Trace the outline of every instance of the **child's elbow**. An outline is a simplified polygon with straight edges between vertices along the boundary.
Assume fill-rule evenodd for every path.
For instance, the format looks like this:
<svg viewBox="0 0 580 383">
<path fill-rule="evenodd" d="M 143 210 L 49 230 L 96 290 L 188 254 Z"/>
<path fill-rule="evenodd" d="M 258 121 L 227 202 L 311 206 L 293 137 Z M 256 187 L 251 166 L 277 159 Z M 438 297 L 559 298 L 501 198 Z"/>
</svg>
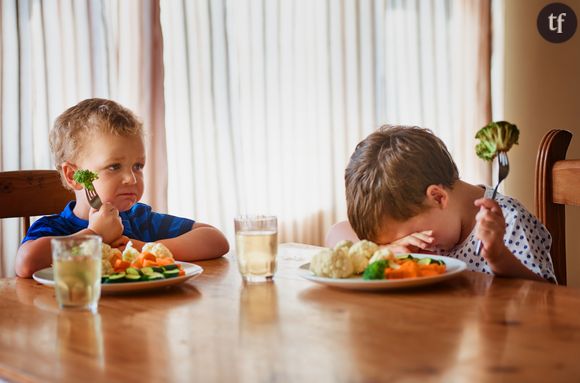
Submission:
<svg viewBox="0 0 580 383">
<path fill-rule="evenodd" d="M 35 272 L 45 267 L 50 266 L 51 260 L 50 251 L 50 247 L 48 247 L 48 257 L 46 257 L 46 251 L 47 247 L 45 245 L 48 243 L 49 239 L 40 238 L 40 239 L 32 240 L 28 241 L 20 246 L 17 253 L 14 270 L 17 276 L 21 278 L 31 278 Z"/>
<path fill-rule="evenodd" d="M 225 235 L 218 245 L 216 250 L 216 258 L 221 257 L 225 255 L 229 252 L 230 248 L 229 243 L 225 237 Z"/>
<path fill-rule="evenodd" d="M 24 259 L 22 258 L 26 258 L 24 254 L 23 253 L 22 255 L 20 251 L 19 252 L 16 259 L 15 266 L 15 271 L 16 275 L 20 278 L 31 278 L 33 274 L 35 271 L 33 267 Z"/>
</svg>

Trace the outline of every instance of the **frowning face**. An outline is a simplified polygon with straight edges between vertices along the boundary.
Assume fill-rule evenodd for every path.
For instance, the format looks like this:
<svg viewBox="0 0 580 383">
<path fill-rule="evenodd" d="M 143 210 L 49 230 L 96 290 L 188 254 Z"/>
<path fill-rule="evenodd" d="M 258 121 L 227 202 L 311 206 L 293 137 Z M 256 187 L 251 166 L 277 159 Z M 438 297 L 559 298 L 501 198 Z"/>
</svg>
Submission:
<svg viewBox="0 0 580 383">
<path fill-rule="evenodd" d="M 74 163 L 78 169 L 87 169 L 97 173 L 99 177 L 93 184 L 103 203 L 108 201 L 121 212 L 128 210 L 141 199 L 144 189 L 143 170 L 145 163 L 145 150 L 143 139 L 139 136 L 124 136 L 107 133 L 96 133 L 85 139 L 79 159 Z"/>
</svg>

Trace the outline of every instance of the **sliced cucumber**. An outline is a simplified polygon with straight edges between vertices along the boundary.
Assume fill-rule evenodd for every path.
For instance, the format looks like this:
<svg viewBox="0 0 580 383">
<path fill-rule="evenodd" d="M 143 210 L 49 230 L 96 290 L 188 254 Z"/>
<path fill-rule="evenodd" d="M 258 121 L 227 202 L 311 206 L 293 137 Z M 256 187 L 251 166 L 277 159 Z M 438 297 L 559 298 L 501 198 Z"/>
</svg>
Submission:
<svg viewBox="0 0 580 383">
<path fill-rule="evenodd" d="M 415 259 L 410 255 L 412 254 L 400 254 L 395 257 L 400 260 L 404 260 L 407 259 L 411 260 Z"/>
<path fill-rule="evenodd" d="M 141 274 L 140 274 L 139 270 L 133 267 L 128 267 L 125 271 L 127 275 L 136 275 L 140 277 Z"/>
<path fill-rule="evenodd" d="M 169 264 L 162 267 L 167 271 L 167 270 L 171 270 L 178 269 L 178 265 L 176 264 Z"/>
<path fill-rule="evenodd" d="M 426 265 L 436 262 L 430 258 L 426 257 L 417 261 L 418 264 L 422 265 Z"/>
<path fill-rule="evenodd" d="M 152 267 L 152 269 L 154 272 L 163 273 L 163 271 L 164 271 L 162 267 Z"/>
<path fill-rule="evenodd" d="M 179 269 L 173 269 L 171 270 L 167 270 L 163 272 L 164 277 L 166 278 L 170 278 L 178 276 L 180 271 Z"/>
<path fill-rule="evenodd" d="M 141 276 L 140 274 L 132 274 L 127 273 L 125 277 L 127 281 L 133 282 L 138 281 L 140 281 L 142 277 Z"/>
<path fill-rule="evenodd" d="M 145 267 L 141 268 L 141 273 L 145 275 L 147 275 L 153 273 L 154 273 L 154 272 L 153 268 L 149 267 Z"/>
<path fill-rule="evenodd" d="M 145 274 L 144 277 L 145 280 L 149 281 L 153 280 L 164 279 L 164 278 L 163 274 L 155 272 L 150 272 L 152 273 Z"/>
<path fill-rule="evenodd" d="M 108 278 L 107 283 L 114 283 L 121 282 L 125 280 L 126 274 L 125 272 L 119 272 L 108 276 Z"/>
</svg>

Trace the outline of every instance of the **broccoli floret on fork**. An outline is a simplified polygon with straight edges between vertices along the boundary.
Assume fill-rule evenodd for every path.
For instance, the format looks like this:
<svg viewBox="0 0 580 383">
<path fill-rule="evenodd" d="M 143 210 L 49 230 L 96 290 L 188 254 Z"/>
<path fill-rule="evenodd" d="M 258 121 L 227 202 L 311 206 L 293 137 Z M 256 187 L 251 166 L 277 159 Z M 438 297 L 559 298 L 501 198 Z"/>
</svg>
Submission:
<svg viewBox="0 0 580 383">
<path fill-rule="evenodd" d="M 89 170 L 84 170 L 78 169 L 80 170 L 76 170 L 73 176 L 73 179 L 77 182 L 81 184 L 88 190 L 94 190 L 93 181 L 97 179 L 98 179 L 98 174 Z"/>
<path fill-rule="evenodd" d="M 519 132 L 517 126 L 506 121 L 499 121 L 495 122 L 491 122 L 477 132 L 475 138 L 481 141 L 476 146 L 476 154 L 481 158 L 487 161 L 491 161 L 496 157 L 499 152 L 507 152 L 514 144 L 518 144 Z"/>
</svg>

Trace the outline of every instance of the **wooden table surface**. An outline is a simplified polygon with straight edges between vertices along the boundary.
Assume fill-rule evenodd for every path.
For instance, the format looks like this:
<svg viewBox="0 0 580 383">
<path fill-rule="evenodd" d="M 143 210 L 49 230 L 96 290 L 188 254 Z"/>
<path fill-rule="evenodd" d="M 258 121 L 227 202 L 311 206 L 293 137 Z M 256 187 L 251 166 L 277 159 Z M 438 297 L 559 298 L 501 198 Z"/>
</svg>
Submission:
<svg viewBox="0 0 580 383">
<path fill-rule="evenodd" d="M 99 302 L 99 314 L 58 312 L 53 289 L 30 280 L 0 279 L 0 379 L 21 382 L 143 381 L 148 382 L 340 382 L 417 381 L 465 382 L 486 381 L 541 382 L 572 381 L 580 379 L 580 290 L 529 281 L 495 278 L 479 273 L 465 272 L 452 279 L 436 285 L 398 291 L 368 292 L 345 291 L 318 285 L 297 276 L 297 267 L 309 259 L 315 248 L 296 244 L 285 244 L 280 246 L 279 269 L 274 283 L 247 285 L 242 284 L 233 256 L 199 263 L 206 271 L 198 278 L 160 292 L 128 295 L 104 295 Z"/>
</svg>

